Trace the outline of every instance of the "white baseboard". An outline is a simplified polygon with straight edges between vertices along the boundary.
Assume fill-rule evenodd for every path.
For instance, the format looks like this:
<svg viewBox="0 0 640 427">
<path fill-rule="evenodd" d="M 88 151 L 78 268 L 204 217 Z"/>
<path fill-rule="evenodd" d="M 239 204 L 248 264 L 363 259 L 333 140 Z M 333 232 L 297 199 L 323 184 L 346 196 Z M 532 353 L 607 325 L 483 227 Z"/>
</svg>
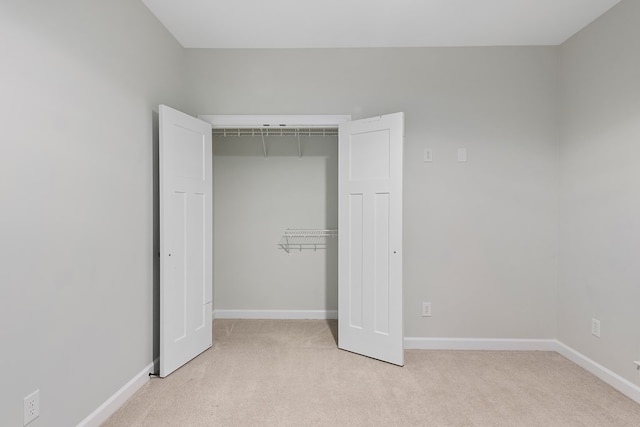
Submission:
<svg viewBox="0 0 640 427">
<path fill-rule="evenodd" d="M 324 320 L 325 319 L 337 319 L 337 310 L 220 310 L 218 309 L 213 311 L 213 319 L 289 319 L 293 320 L 308 319 Z"/>
<path fill-rule="evenodd" d="M 613 387 L 631 399 L 640 404 L 640 387 L 634 384 L 617 374 L 561 342 L 557 341 L 557 352 L 563 356 L 594 375 Z"/>
<path fill-rule="evenodd" d="M 87 417 L 78 424 L 78 427 L 98 427 L 103 423 L 113 414 L 149 380 L 149 373 L 153 372 L 154 364 L 151 363 L 137 374 L 114 394 Z"/>
<path fill-rule="evenodd" d="M 509 351 L 556 351 L 558 341 L 550 339 L 489 339 L 455 338 L 434 338 L 412 337 L 405 337 L 404 342 L 405 349 L 442 350 L 481 350 L 498 351 L 502 350 Z"/>
<path fill-rule="evenodd" d="M 552 339 L 474 339 L 452 338 L 437 338 L 405 337 L 404 341 L 405 349 L 440 350 L 479 350 L 498 351 L 502 350 L 511 351 L 553 351 L 558 353 L 599 378 L 634 401 L 640 404 L 640 386 L 634 384 L 619 375 L 559 341 Z"/>
</svg>

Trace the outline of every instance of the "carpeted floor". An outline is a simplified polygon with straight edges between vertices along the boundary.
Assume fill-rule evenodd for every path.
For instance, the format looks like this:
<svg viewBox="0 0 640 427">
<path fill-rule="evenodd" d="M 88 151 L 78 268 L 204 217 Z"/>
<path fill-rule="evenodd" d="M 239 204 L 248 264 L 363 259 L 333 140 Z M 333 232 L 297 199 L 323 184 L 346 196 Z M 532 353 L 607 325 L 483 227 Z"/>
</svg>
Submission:
<svg viewBox="0 0 640 427">
<path fill-rule="evenodd" d="M 103 426 L 546 426 L 640 426 L 640 406 L 595 377 L 555 352 L 507 352 L 406 350 L 404 368 L 395 366 L 339 350 L 336 345 L 336 321 L 216 320 L 214 324 L 214 346 L 165 379 L 153 378 L 116 413 Z"/>
</svg>

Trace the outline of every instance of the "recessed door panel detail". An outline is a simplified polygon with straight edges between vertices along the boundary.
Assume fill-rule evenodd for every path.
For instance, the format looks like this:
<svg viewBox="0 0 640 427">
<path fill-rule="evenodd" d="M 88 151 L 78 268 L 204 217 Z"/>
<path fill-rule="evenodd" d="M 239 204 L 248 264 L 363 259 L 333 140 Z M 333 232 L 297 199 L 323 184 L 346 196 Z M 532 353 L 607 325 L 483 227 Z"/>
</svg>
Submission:
<svg viewBox="0 0 640 427">
<path fill-rule="evenodd" d="M 389 157 L 390 144 L 388 128 L 377 131 L 367 132 L 351 135 L 349 147 L 350 153 L 350 176 L 351 180 L 388 179 L 390 170 Z"/>
<path fill-rule="evenodd" d="M 375 232 L 373 235 L 375 240 L 374 247 L 375 260 L 374 293 L 375 308 L 374 319 L 375 333 L 388 335 L 389 331 L 389 265 L 390 261 L 389 228 L 389 193 L 376 193 L 374 198 L 375 225 L 374 223 Z"/>
<path fill-rule="evenodd" d="M 205 166 L 204 161 L 205 141 L 202 135 L 189 129 L 179 126 L 175 126 L 174 129 L 176 140 L 173 144 L 177 144 L 180 146 L 173 146 L 171 152 L 171 160 L 175 175 L 180 177 L 199 180 L 205 180 Z"/>
<path fill-rule="evenodd" d="M 349 238 L 350 242 L 349 265 L 349 301 L 350 309 L 349 322 L 350 326 L 357 328 L 362 328 L 363 292 L 363 206 L 363 194 L 353 194 L 349 196 L 350 224 L 350 233 Z"/>
<path fill-rule="evenodd" d="M 190 263 L 187 267 L 187 275 L 191 285 L 192 293 L 188 296 L 189 300 L 189 306 L 194 307 L 199 306 L 200 310 L 194 310 L 189 313 L 189 328 L 193 330 L 197 330 L 204 327 L 206 317 L 204 313 L 204 304 L 206 292 L 205 273 L 205 269 L 206 261 L 204 257 L 208 254 L 205 248 L 205 232 L 207 231 L 205 223 L 205 206 L 206 198 L 204 194 L 200 193 L 196 193 L 191 196 L 189 213 L 190 217 L 188 235 L 188 251 L 195 255 L 190 258 Z"/>
<path fill-rule="evenodd" d="M 176 285 L 167 290 L 167 301 L 170 305 L 173 319 L 168 325 L 168 334 L 175 343 L 185 338 L 187 329 L 187 264 L 186 260 L 187 252 L 186 246 L 187 242 L 187 194 L 183 192 L 174 192 L 168 204 L 169 206 L 168 213 L 173 224 L 175 224 L 177 233 L 174 234 L 171 243 L 172 250 L 168 255 L 168 279 Z"/>
</svg>

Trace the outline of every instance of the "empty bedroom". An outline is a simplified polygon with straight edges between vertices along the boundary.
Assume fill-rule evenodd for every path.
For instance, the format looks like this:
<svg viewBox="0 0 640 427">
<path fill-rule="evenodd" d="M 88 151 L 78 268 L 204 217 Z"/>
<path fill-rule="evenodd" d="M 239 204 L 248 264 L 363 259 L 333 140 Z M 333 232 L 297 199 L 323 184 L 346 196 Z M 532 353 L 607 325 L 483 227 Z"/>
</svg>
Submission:
<svg viewBox="0 0 640 427">
<path fill-rule="evenodd" d="M 0 145 L 0 361 L 5 370 L 0 386 L 0 426 L 313 425 L 640 426 L 640 265 L 635 258 L 640 251 L 640 1 L 632 0 L 291 1 L 118 0 L 78 1 L 11 0 L 0 3 L 0 93 L 3 133 Z"/>
</svg>

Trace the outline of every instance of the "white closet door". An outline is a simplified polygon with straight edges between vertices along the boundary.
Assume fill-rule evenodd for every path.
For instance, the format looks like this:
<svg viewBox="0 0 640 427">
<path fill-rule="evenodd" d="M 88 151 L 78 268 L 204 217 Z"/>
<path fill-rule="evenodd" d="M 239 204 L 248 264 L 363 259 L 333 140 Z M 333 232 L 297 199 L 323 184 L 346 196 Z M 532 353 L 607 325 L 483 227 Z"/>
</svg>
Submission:
<svg viewBox="0 0 640 427">
<path fill-rule="evenodd" d="M 212 132 L 209 124 L 161 104 L 159 108 L 160 130 L 159 160 L 160 173 L 160 250 L 161 260 L 160 293 L 160 376 L 165 377 L 202 352 L 212 346 L 212 252 L 213 241 L 212 198 Z"/>
<path fill-rule="evenodd" d="M 402 232 L 402 192 L 404 117 L 403 112 L 341 124 L 339 130 L 339 348 L 402 366 L 404 362 L 403 335 Z"/>
</svg>

